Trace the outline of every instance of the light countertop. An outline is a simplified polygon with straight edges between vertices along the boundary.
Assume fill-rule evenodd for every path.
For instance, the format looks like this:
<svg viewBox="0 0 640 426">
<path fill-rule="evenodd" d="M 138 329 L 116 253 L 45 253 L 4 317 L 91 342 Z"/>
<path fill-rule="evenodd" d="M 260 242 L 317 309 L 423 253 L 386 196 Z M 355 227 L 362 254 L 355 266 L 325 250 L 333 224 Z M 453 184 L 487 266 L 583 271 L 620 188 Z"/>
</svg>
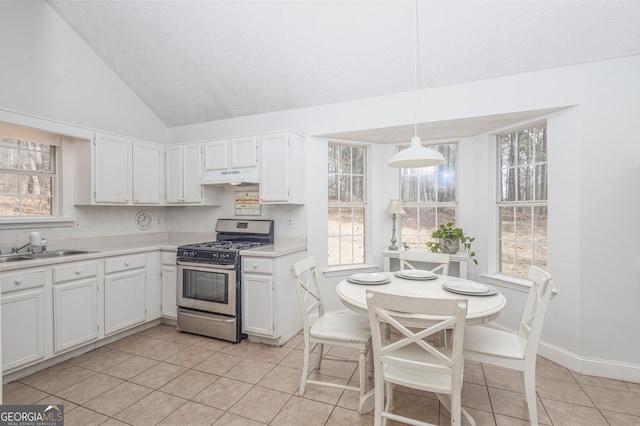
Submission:
<svg viewBox="0 0 640 426">
<path fill-rule="evenodd" d="M 90 253 L 68 256 L 56 257 L 0 263 L 0 271 L 8 271 L 25 268 L 102 258 L 107 257 L 136 254 L 153 251 L 167 251 L 176 252 L 178 246 L 185 244 L 203 242 L 203 234 L 183 233 L 164 233 L 162 234 L 149 234 L 141 237 L 133 236 L 104 237 L 50 242 L 48 251 L 68 249 L 88 251 Z M 306 238 L 276 238 L 275 244 L 241 251 L 240 254 L 245 256 L 268 257 L 276 257 L 306 250 Z"/>
</svg>

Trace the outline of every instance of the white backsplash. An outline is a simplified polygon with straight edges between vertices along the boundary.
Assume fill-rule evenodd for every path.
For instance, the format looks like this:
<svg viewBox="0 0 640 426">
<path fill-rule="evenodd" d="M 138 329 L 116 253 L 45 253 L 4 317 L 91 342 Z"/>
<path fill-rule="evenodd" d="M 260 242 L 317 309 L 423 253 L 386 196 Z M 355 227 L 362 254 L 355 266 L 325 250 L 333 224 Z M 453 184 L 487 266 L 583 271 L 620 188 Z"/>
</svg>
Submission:
<svg viewBox="0 0 640 426">
<path fill-rule="evenodd" d="M 50 247 L 58 246 L 62 241 L 98 237 L 127 236 L 144 238 L 149 234 L 172 232 L 185 232 L 196 233 L 199 237 L 197 241 L 215 239 L 215 225 L 218 218 L 272 219 L 275 225 L 275 235 L 285 237 L 306 237 L 307 231 L 305 206 L 274 205 L 262 205 L 262 216 L 235 216 L 235 199 L 236 191 L 257 191 L 257 186 L 252 187 L 248 186 L 236 187 L 228 186 L 224 188 L 222 207 L 200 206 L 154 207 L 150 206 L 71 206 L 68 216 L 75 220 L 73 226 L 57 227 L 40 227 L 32 229 L 21 227 L 17 229 L 0 229 L 0 250 L 4 253 L 9 252 L 11 247 L 21 246 L 29 241 L 29 233 L 33 230 L 39 231 L 49 242 Z M 134 217 L 139 210 L 148 210 L 154 217 L 153 225 L 149 231 L 141 231 L 135 226 Z M 291 227 L 287 226 L 290 221 Z"/>
</svg>

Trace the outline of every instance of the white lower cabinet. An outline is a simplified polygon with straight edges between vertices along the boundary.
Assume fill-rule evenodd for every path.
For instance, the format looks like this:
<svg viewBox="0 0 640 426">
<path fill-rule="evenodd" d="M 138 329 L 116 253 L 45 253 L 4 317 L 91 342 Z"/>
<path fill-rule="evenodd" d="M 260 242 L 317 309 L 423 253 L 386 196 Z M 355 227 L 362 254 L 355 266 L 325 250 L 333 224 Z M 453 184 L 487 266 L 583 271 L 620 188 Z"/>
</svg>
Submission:
<svg viewBox="0 0 640 426">
<path fill-rule="evenodd" d="M 22 292 L 2 297 L 2 359 L 3 363 L 2 370 L 6 372 L 44 358 L 44 289 Z"/>
<path fill-rule="evenodd" d="M 302 328 L 302 322 L 294 286 L 290 273 L 291 264 L 305 257 L 307 251 L 301 251 L 273 258 L 242 256 L 242 311 L 243 331 L 251 340 L 279 346 L 285 343 L 299 332 Z"/>
<path fill-rule="evenodd" d="M 45 285 L 50 278 L 50 268 L 23 270 L 3 274 L 1 278 L 2 296 L 1 306 L 2 340 L 2 371 L 7 372 L 35 362 L 45 358 L 45 312 L 51 312 L 45 309 Z"/>
<path fill-rule="evenodd" d="M 54 353 L 59 353 L 98 339 L 98 266 L 96 261 L 58 265 L 53 267 L 53 279 Z"/>
<path fill-rule="evenodd" d="M 242 286 L 243 333 L 251 335 L 261 335 L 269 337 L 276 337 L 273 306 L 274 283 L 271 275 L 261 275 L 245 273 L 244 276 Z"/>
<path fill-rule="evenodd" d="M 166 317 L 172 319 L 177 319 L 177 282 L 176 251 L 163 251 L 162 254 L 161 278 L 162 284 L 162 317 Z"/>
<path fill-rule="evenodd" d="M 97 300 L 98 284 L 97 278 L 79 280 L 54 286 L 53 292 L 54 310 L 54 352 L 58 353 L 98 339 L 98 332 Z"/>
<path fill-rule="evenodd" d="M 145 269 L 146 261 L 145 254 L 140 255 L 124 256 L 105 260 L 104 293 L 104 306 L 105 336 L 110 335 L 145 322 L 146 314 L 146 273 Z"/>
</svg>

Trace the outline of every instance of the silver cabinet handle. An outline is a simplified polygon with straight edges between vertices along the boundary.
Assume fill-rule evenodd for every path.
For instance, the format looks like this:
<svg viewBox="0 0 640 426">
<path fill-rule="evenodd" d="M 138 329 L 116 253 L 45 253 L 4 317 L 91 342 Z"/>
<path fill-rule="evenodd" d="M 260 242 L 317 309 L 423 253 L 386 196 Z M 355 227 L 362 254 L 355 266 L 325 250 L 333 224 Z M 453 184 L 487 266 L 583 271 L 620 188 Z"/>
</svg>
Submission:
<svg viewBox="0 0 640 426">
<path fill-rule="evenodd" d="M 131 264 L 127 261 L 125 261 L 124 264 L 124 266 L 128 266 L 127 267 Z"/>
<path fill-rule="evenodd" d="M 15 285 L 19 285 L 22 284 L 23 280 L 20 278 L 19 278 L 14 281 Z"/>
<path fill-rule="evenodd" d="M 82 274 L 81 273 L 81 270 L 77 269 L 79 270 L 75 270 L 75 274 L 78 275 Z"/>
</svg>

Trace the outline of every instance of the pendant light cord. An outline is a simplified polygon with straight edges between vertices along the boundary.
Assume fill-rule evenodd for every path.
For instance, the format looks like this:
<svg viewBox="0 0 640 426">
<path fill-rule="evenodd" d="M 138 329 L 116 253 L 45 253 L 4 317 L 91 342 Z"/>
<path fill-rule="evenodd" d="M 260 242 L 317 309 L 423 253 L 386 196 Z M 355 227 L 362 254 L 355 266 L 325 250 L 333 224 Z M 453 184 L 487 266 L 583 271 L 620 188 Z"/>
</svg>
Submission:
<svg viewBox="0 0 640 426">
<path fill-rule="evenodd" d="M 415 137 L 419 136 L 417 130 L 419 117 L 420 103 L 419 98 L 419 83 L 418 83 L 420 67 L 420 62 L 419 58 L 420 54 L 419 27 L 419 19 L 418 0 L 415 0 L 415 26 L 416 30 L 415 33 L 416 37 L 415 44 L 415 55 L 414 78 L 415 104 L 414 136 Z"/>
</svg>

